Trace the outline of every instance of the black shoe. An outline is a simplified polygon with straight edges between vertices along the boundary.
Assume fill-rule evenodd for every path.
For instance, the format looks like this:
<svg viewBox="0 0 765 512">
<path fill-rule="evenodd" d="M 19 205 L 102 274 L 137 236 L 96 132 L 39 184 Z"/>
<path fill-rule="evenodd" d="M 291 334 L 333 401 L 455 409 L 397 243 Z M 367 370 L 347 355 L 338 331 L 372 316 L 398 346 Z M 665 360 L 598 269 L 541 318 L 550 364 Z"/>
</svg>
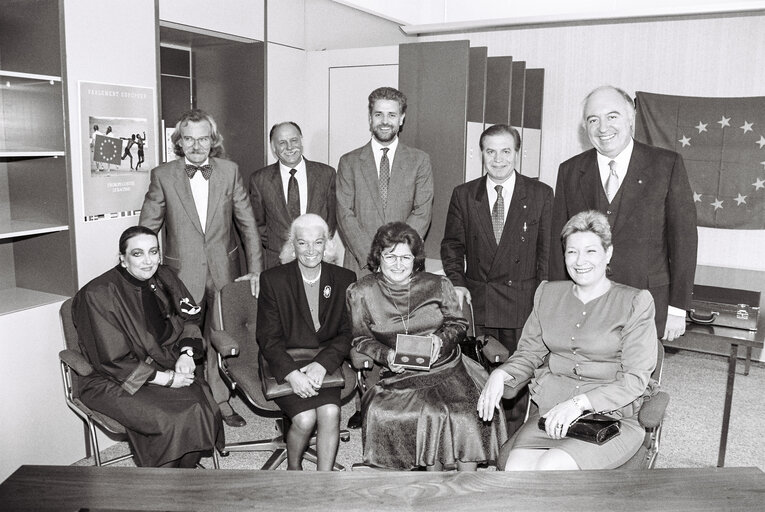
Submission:
<svg viewBox="0 0 765 512">
<path fill-rule="evenodd" d="M 223 421 L 230 427 L 242 427 L 246 425 L 246 421 L 242 416 L 235 412 L 230 415 L 222 417 Z"/>
<path fill-rule="evenodd" d="M 362 425 L 362 419 L 363 421 L 362 415 L 360 411 L 357 411 L 349 418 L 347 426 L 350 429 L 359 429 Z"/>
</svg>

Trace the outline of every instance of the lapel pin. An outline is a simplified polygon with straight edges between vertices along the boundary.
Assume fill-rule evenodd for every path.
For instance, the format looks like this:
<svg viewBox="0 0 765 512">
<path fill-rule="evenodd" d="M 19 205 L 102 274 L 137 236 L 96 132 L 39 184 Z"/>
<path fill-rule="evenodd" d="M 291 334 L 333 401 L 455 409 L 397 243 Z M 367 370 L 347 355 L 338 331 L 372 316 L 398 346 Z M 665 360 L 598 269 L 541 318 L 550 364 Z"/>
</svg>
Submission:
<svg viewBox="0 0 765 512">
<path fill-rule="evenodd" d="M 331 287 L 330 285 L 326 285 L 323 290 L 323 295 L 325 299 L 328 299 L 330 297 L 331 293 Z"/>
<path fill-rule="evenodd" d="M 642 184 L 642 179 L 639 179 L 638 182 L 640 184 Z"/>
</svg>

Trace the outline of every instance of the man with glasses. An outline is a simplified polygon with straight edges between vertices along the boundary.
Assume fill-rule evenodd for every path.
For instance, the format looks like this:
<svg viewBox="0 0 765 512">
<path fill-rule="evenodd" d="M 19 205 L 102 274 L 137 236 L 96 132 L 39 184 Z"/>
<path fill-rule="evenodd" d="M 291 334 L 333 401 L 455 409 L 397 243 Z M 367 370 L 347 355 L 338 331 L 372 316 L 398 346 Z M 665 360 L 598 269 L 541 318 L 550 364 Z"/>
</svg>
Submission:
<svg viewBox="0 0 765 512">
<path fill-rule="evenodd" d="M 162 164 L 151 171 L 150 185 L 143 204 L 139 223 L 157 232 L 164 227 L 163 263 L 175 268 L 197 303 L 204 308 L 204 333 L 210 333 L 215 292 L 232 281 L 249 280 L 253 296 L 258 292 L 258 278 L 262 268 L 261 244 L 256 223 L 244 184 L 236 164 L 221 157 L 223 153 L 222 137 L 212 116 L 199 109 L 194 109 L 183 114 L 177 124 L 171 138 L 178 159 Z M 208 382 L 219 405 L 226 424 L 234 427 L 245 426 L 245 420 L 231 408 L 228 402 L 230 393 L 218 372 L 216 353 L 208 346 L 206 368 Z M 245 253 L 248 273 L 239 277 L 239 248 L 235 231 L 239 233 Z"/>
<path fill-rule="evenodd" d="M 540 282 L 548 278 L 548 264 L 553 198 L 552 188 L 536 180 L 520 175 L 515 168 L 522 141 L 516 129 L 500 123 L 485 130 L 479 140 L 484 176 L 456 187 L 453 192 L 447 215 L 444 237 L 441 244 L 441 257 L 444 271 L 453 284 L 461 302 L 468 301 L 474 308 L 476 333 L 494 336 L 512 353 L 516 350 L 521 331 L 532 309 L 535 290 Z M 524 421 L 528 393 L 522 391 L 512 403 L 505 404 L 508 434 L 512 434 Z"/>
</svg>

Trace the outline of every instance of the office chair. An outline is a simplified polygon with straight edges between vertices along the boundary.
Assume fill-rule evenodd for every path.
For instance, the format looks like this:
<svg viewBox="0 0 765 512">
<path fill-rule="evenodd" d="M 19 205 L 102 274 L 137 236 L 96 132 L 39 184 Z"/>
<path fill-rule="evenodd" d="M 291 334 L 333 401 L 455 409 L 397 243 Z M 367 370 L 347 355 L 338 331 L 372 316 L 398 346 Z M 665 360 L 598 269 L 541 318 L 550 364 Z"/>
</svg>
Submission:
<svg viewBox="0 0 765 512">
<path fill-rule="evenodd" d="M 669 400 L 669 394 L 663 391 L 659 391 L 654 396 L 646 398 L 638 414 L 638 422 L 646 431 L 643 442 L 636 453 L 618 469 L 654 469 L 659 452 L 664 417 Z M 650 377 L 660 385 L 662 375 L 664 356 L 664 348 L 660 341 L 658 345 L 656 366 Z M 497 463 L 499 467 L 504 467 L 510 449 L 512 438 L 502 447 Z M 528 384 L 529 380 L 515 388 L 506 387 L 502 398 L 513 398 L 519 390 Z M 528 420 L 531 404 L 530 400 L 525 419 Z"/>
<path fill-rule="evenodd" d="M 252 296 L 249 281 L 231 283 L 223 287 L 216 295 L 211 341 L 218 353 L 218 366 L 223 379 L 233 391 L 238 391 L 256 413 L 267 416 L 280 416 L 280 410 L 274 401 L 267 400 L 263 393 L 259 372 L 259 347 L 256 339 L 257 299 Z M 287 458 L 285 434 L 287 426 L 283 417 L 275 420 L 276 435 L 272 438 L 245 442 L 226 444 L 221 455 L 227 456 L 229 452 L 244 451 L 264 451 L 273 453 L 260 469 L 267 470 L 274 470 Z M 356 384 L 355 375 L 347 363 L 343 363 L 345 385 L 341 392 L 341 399 L 344 400 L 354 392 Z M 317 439 L 313 436 L 303 457 L 307 460 L 316 463 L 317 455 L 314 447 Z M 346 442 L 350 440 L 350 433 L 346 430 L 340 430 L 340 440 Z M 345 470 L 342 465 L 335 463 L 334 470 Z"/>
<path fill-rule="evenodd" d="M 69 298 L 63 303 L 60 309 L 60 314 L 66 349 L 59 352 L 59 356 L 66 403 L 85 423 L 87 432 L 86 443 L 86 454 L 92 451 L 96 466 L 105 466 L 117 463 L 132 458 L 132 452 L 109 460 L 101 461 L 96 425 L 98 425 L 110 434 L 119 438 L 124 438 L 126 432 L 124 427 L 118 422 L 110 417 L 89 408 L 79 398 L 79 377 L 90 375 L 94 369 L 80 351 L 77 332 L 73 322 L 71 304 L 73 299 Z"/>
<path fill-rule="evenodd" d="M 85 422 L 88 435 L 89 444 L 86 440 L 86 452 L 92 450 L 96 466 L 105 466 L 117 463 L 132 458 L 132 452 L 127 454 L 104 461 L 101 460 L 96 425 L 101 426 L 108 434 L 126 441 L 126 432 L 124 426 L 116 420 L 104 414 L 89 408 L 79 398 L 79 377 L 90 375 L 94 370 L 92 366 L 82 354 L 80 350 L 77 332 L 72 319 L 72 298 L 63 302 L 60 310 L 60 314 L 66 349 L 59 352 L 59 356 L 66 402 L 69 407 Z M 212 455 L 214 468 L 219 470 L 219 460 L 215 449 L 212 449 Z M 197 464 L 201 468 L 205 468 L 201 464 Z"/>
</svg>

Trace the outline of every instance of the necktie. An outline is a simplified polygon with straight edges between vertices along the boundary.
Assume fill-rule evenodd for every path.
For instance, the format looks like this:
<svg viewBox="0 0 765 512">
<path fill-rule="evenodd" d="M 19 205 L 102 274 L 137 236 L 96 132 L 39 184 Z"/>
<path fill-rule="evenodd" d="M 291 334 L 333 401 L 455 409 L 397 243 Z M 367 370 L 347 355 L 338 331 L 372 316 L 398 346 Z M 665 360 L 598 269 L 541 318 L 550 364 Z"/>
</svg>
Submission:
<svg viewBox="0 0 765 512">
<path fill-rule="evenodd" d="M 187 174 L 190 179 L 195 175 L 196 171 L 200 171 L 202 174 L 205 180 L 209 180 L 213 169 L 211 165 L 207 164 L 200 166 L 189 164 L 185 164 L 185 170 Z"/>
<path fill-rule="evenodd" d="M 497 198 L 493 206 L 491 213 L 493 230 L 497 243 L 499 245 L 504 225 L 504 202 L 502 192 L 503 187 L 500 185 L 496 185 L 495 189 L 497 192 Z"/>
<path fill-rule="evenodd" d="M 387 155 L 389 148 L 382 148 L 383 155 L 380 161 L 379 186 L 380 195 L 384 210 L 387 206 L 388 189 L 390 178 L 390 164 Z"/>
<path fill-rule="evenodd" d="M 610 172 L 606 181 L 605 186 L 605 192 L 608 199 L 609 203 L 613 200 L 619 188 L 619 178 L 616 172 L 616 162 L 612 159 L 609 163 Z"/>
<path fill-rule="evenodd" d="M 295 178 L 296 169 L 290 169 L 290 177 L 288 183 L 287 206 L 288 211 L 292 220 L 300 216 L 300 199 L 298 183 L 296 177 Z"/>
</svg>

